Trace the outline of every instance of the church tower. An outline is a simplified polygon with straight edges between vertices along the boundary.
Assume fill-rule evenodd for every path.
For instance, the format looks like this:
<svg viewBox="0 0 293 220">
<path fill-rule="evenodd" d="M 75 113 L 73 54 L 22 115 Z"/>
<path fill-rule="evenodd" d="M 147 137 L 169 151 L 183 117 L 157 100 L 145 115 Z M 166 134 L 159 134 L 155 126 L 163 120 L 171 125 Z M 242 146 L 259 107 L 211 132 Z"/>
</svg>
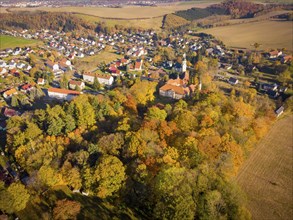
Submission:
<svg viewBox="0 0 293 220">
<path fill-rule="evenodd" d="M 186 72 L 187 68 L 186 54 L 184 52 L 183 56 L 182 67 L 182 73 Z"/>
</svg>

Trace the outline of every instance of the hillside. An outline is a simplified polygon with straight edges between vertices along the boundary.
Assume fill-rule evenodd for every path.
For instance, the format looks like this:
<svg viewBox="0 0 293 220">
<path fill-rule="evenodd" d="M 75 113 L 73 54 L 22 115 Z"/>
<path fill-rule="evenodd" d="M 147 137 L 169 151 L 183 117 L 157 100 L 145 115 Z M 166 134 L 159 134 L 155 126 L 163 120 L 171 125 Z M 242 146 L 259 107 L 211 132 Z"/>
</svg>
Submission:
<svg viewBox="0 0 293 220">
<path fill-rule="evenodd" d="M 12 30 L 13 29 L 33 29 L 38 30 L 43 29 L 47 29 L 63 31 L 85 30 L 94 30 L 94 26 L 89 24 L 78 18 L 68 13 L 59 13 L 37 12 L 21 12 L 17 13 L 8 13 L 0 14 L 0 26 L 4 29 Z"/>
<path fill-rule="evenodd" d="M 189 24 L 189 23 L 190 22 L 185 19 L 174 14 L 169 14 L 165 16 L 164 15 L 163 21 L 163 25 L 161 26 L 165 29 L 170 29 L 175 28 Z"/>
<path fill-rule="evenodd" d="M 293 200 L 292 196 L 293 192 L 293 183 L 292 178 L 293 168 L 292 158 L 293 148 L 293 114 L 287 117 L 280 120 L 274 125 L 270 131 L 253 152 L 240 170 L 237 180 L 240 185 L 247 194 L 248 196 L 249 206 L 253 219 L 257 220 L 264 219 L 290 219 L 293 215 L 293 207 L 292 209 Z"/>
</svg>

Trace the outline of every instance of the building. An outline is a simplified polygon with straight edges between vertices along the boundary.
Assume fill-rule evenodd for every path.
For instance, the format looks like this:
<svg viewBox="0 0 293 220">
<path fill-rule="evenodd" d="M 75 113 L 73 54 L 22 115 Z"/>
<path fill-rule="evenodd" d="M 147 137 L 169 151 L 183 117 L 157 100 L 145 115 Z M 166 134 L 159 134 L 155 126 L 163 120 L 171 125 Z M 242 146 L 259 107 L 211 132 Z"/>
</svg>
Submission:
<svg viewBox="0 0 293 220">
<path fill-rule="evenodd" d="M 55 88 L 49 88 L 48 91 L 48 96 L 52 98 L 55 98 L 68 101 L 72 100 L 73 98 L 81 94 L 80 92 L 71 90 Z"/>
<path fill-rule="evenodd" d="M 69 88 L 73 90 L 75 90 L 77 86 L 82 90 L 85 88 L 85 83 L 81 81 L 70 80 L 69 83 Z"/>
<path fill-rule="evenodd" d="M 109 85 L 109 86 L 113 84 L 114 80 L 114 79 L 111 75 L 107 74 L 103 74 L 87 72 L 83 74 L 83 79 L 86 81 L 93 83 L 96 76 L 100 84 Z"/>
<path fill-rule="evenodd" d="M 234 85 L 238 84 L 239 81 L 237 81 L 239 80 L 233 77 L 231 77 L 228 79 L 228 83 L 232 85 Z"/>
<path fill-rule="evenodd" d="M 45 79 L 41 78 L 38 78 L 37 83 L 39 85 L 44 85 L 45 83 Z"/>
<path fill-rule="evenodd" d="M 182 64 L 178 63 L 175 64 L 173 68 L 173 70 L 177 72 L 182 73 L 186 72 L 187 68 L 187 64 L 186 55 L 184 52 L 183 57 Z"/>
<path fill-rule="evenodd" d="M 11 88 L 13 89 L 10 89 L 6 91 L 3 93 L 3 97 L 6 99 L 8 99 L 12 97 L 12 95 L 17 94 L 17 90 L 15 88 Z"/>
<path fill-rule="evenodd" d="M 195 85 L 188 85 L 189 78 L 189 74 L 186 72 L 183 79 L 180 79 L 179 77 L 176 79 L 171 79 L 166 82 L 166 84 L 159 89 L 159 93 L 160 95 L 165 97 L 169 97 L 173 99 L 180 99 L 188 96 L 192 94 L 191 93 L 195 91 Z"/>
</svg>

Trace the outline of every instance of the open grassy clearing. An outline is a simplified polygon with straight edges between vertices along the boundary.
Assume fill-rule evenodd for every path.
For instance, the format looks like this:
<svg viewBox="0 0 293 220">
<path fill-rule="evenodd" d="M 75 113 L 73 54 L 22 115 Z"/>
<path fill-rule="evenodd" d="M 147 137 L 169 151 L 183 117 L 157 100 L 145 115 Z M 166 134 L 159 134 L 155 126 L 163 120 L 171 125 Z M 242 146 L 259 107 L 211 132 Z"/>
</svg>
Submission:
<svg viewBox="0 0 293 220">
<path fill-rule="evenodd" d="M 36 45 L 41 43 L 40 41 L 27 39 L 21 38 L 10 36 L 4 35 L 0 35 L 0 50 L 8 48 L 22 47 L 25 46 L 36 46 Z"/>
<path fill-rule="evenodd" d="M 232 47 L 252 48 L 252 44 L 256 42 L 263 45 L 259 49 L 268 50 L 274 48 L 286 48 L 290 50 L 293 50 L 292 40 L 293 23 L 289 21 L 262 21 L 256 22 L 243 24 L 220 27 L 209 29 L 203 30 L 203 32 L 213 35 L 224 42 L 227 46 Z"/>
<path fill-rule="evenodd" d="M 124 20 L 110 19 L 102 18 L 95 16 L 88 15 L 82 14 L 76 14 L 74 15 L 86 21 L 87 22 L 95 23 L 100 22 L 105 22 L 109 27 L 113 27 L 116 25 L 121 25 L 127 28 L 130 27 L 141 29 L 149 29 L 160 30 L 160 29 L 162 25 L 163 16 L 161 17 L 152 18 L 146 19 L 142 19 Z"/>
<path fill-rule="evenodd" d="M 240 170 L 237 179 L 237 181 L 242 188 L 247 194 L 249 203 L 249 209 L 252 215 L 253 219 L 268 219 L 272 220 L 276 219 L 292 219 L 293 213 L 293 181 L 292 177 L 293 171 L 293 162 L 292 158 L 293 148 L 293 114 L 283 118 L 276 122 L 270 131 L 263 140 L 259 143 L 257 147 L 251 154 Z"/>
<path fill-rule="evenodd" d="M 77 69 L 80 71 L 91 71 L 97 68 L 98 65 L 102 62 L 109 63 L 120 58 L 122 58 L 122 56 L 114 53 L 110 51 L 102 51 L 102 52 L 98 54 L 93 56 L 89 56 L 84 58 L 77 58 L 74 65 L 75 65 L 76 69 Z"/>
</svg>

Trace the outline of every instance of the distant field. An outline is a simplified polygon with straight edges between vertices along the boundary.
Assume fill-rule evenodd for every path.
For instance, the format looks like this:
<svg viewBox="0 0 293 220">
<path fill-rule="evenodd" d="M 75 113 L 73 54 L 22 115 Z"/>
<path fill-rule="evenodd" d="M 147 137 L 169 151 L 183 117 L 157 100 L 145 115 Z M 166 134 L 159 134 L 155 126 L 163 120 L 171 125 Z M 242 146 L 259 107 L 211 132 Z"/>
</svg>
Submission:
<svg viewBox="0 0 293 220">
<path fill-rule="evenodd" d="M 263 45 L 259 48 L 265 50 L 275 48 L 286 48 L 290 50 L 293 50 L 292 40 L 293 22 L 285 21 L 261 21 L 259 22 L 253 22 L 249 23 L 226 26 L 203 30 L 203 32 L 213 35 L 221 40 L 228 46 L 233 47 L 252 48 L 251 45 L 256 42 Z"/>
<path fill-rule="evenodd" d="M 123 20 L 111 19 L 107 19 L 89 15 L 81 14 L 76 14 L 74 15 L 86 21 L 87 22 L 95 23 L 98 22 L 105 22 L 108 26 L 113 27 L 116 25 L 121 25 L 127 28 L 129 27 L 145 29 L 149 29 L 160 30 L 160 29 L 162 25 L 163 16 L 154 18 L 144 19 Z"/>
<path fill-rule="evenodd" d="M 182 4 L 184 5 L 176 4 L 164 5 L 160 5 L 156 7 L 147 7 L 129 6 L 121 8 L 117 8 L 95 7 L 70 7 L 50 8 L 46 7 L 26 8 L 11 8 L 10 11 L 37 11 L 37 10 L 41 11 L 62 12 L 72 12 L 90 15 L 97 16 L 104 18 L 118 18 L 125 19 L 148 18 L 152 18 L 162 16 L 166 14 L 174 13 L 176 11 L 181 10 L 185 10 L 194 7 L 206 7 L 212 3 L 200 2 L 194 2 L 196 3 Z"/>
<path fill-rule="evenodd" d="M 253 152 L 240 170 L 237 181 L 242 188 L 248 195 L 249 207 L 253 219 L 258 220 L 291 220 L 293 215 L 293 181 L 292 177 L 293 173 L 293 162 L 292 158 L 293 150 L 293 115 L 290 115 L 276 122 L 270 131 Z"/>
<path fill-rule="evenodd" d="M 0 50 L 8 48 L 22 47 L 25 46 L 34 46 L 36 45 L 41 42 L 36 40 L 31 40 L 27 39 L 14 37 L 5 35 L 0 35 Z"/>
</svg>

